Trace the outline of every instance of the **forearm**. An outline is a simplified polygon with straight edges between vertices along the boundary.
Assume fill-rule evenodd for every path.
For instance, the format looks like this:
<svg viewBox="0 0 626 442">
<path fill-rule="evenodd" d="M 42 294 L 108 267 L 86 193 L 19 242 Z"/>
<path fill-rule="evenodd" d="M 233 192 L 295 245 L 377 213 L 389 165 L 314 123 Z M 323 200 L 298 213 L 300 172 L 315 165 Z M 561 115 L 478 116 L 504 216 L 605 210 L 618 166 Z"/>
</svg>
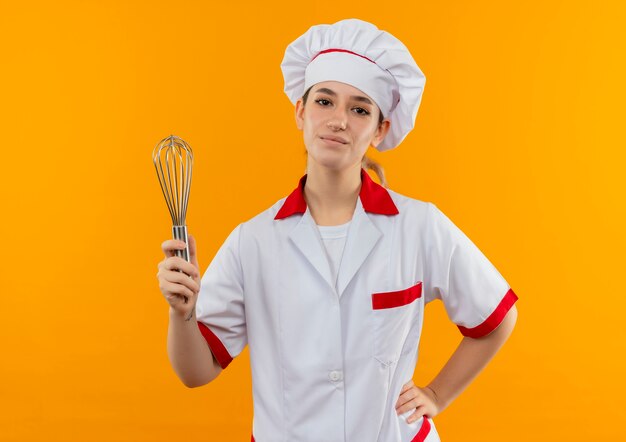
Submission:
<svg viewBox="0 0 626 442">
<path fill-rule="evenodd" d="M 514 305 L 498 327 L 488 335 L 481 338 L 474 338 L 464 337 L 455 351 L 437 376 L 427 386 L 435 393 L 440 412 L 447 407 L 472 381 L 482 370 L 498 351 L 510 335 L 517 319 L 517 311 Z"/>
<path fill-rule="evenodd" d="M 167 344 L 168 355 L 175 372 L 184 384 L 189 387 L 195 387 L 207 384 L 217 377 L 221 370 L 210 349 L 200 331 L 194 314 L 190 320 L 186 320 L 170 308 Z"/>
</svg>

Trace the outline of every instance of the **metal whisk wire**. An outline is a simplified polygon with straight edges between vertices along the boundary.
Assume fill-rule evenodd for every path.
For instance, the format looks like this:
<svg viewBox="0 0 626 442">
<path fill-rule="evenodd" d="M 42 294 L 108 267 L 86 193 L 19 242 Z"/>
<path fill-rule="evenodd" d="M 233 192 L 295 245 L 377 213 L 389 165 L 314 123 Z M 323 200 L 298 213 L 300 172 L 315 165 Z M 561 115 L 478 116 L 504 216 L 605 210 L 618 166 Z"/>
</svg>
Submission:
<svg viewBox="0 0 626 442">
<path fill-rule="evenodd" d="M 175 239 L 183 241 L 188 244 L 187 230 L 185 223 L 192 177 L 193 153 L 190 146 L 182 139 L 174 135 L 170 135 L 159 142 L 153 150 L 152 155 L 160 185 L 166 201 L 173 223 L 172 232 Z M 185 249 L 176 251 L 176 255 L 190 262 L 188 245 Z"/>
</svg>

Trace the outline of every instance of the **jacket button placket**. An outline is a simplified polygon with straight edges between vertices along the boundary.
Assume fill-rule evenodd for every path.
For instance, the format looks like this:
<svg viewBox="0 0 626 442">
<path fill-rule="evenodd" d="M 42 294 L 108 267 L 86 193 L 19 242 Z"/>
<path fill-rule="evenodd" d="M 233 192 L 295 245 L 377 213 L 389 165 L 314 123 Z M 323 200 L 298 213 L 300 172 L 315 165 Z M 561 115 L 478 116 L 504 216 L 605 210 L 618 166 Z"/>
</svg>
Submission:
<svg viewBox="0 0 626 442">
<path fill-rule="evenodd" d="M 336 431 L 337 440 L 344 440 L 345 430 L 345 399 L 343 355 L 341 311 L 338 292 L 335 289 L 332 293 L 333 298 L 332 305 L 332 312 L 328 326 L 333 328 L 331 335 L 333 338 L 332 349 L 333 347 L 333 357 L 329 364 L 328 381 L 335 386 L 335 394 L 333 395 L 332 406 L 336 412 L 334 414 L 336 421 L 333 426 Z"/>
</svg>

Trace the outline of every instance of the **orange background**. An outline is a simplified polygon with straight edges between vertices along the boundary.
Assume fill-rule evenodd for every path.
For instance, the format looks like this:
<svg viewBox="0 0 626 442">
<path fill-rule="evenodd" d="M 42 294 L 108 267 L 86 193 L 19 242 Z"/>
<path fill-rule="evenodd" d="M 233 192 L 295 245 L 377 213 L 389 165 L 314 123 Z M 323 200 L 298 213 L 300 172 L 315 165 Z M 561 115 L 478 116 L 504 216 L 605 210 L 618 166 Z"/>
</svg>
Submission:
<svg viewBox="0 0 626 442">
<path fill-rule="evenodd" d="M 414 130 L 395 151 L 370 154 L 384 165 L 391 189 L 438 205 L 486 254 L 518 294 L 519 321 L 509 341 L 470 387 L 434 420 L 443 441 L 551 441 L 624 440 L 625 346 L 623 283 L 626 217 L 624 207 L 625 6 L 623 2 L 544 1 L 390 2 L 252 2 L 74 1 L 3 3 L 0 13 L 3 148 L 1 181 L 4 243 L 1 266 L 0 441 L 92 441 L 249 440 L 253 418 L 248 348 L 212 384 L 198 389 L 186 389 L 171 369 L 166 352 L 168 309 L 155 278 L 163 241 L 171 236 L 171 223 L 150 157 L 153 146 L 173 132 L 190 143 L 196 155 L 187 224 L 197 239 L 203 272 L 230 230 L 285 196 L 295 187 L 305 165 L 303 137 L 294 124 L 293 108 L 284 94 L 280 65 L 286 46 L 312 25 L 357 16 L 391 32 L 406 44 L 428 79 Z M 427 384 L 453 352 L 461 337 L 439 302 L 429 303 L 415 382 Z"/>
</svg>

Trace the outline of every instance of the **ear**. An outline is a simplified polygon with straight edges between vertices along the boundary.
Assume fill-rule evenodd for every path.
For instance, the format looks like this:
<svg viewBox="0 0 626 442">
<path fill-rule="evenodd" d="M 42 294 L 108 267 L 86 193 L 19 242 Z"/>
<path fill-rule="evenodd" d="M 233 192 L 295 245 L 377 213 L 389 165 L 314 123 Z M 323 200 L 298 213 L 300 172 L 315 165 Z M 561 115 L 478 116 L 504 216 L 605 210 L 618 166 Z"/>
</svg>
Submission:
<svg viewBox="0 0 626 442">
<path fill-rule="evenodd" d="M 303 115 L 304 111 L 304 107 L 302 98 L 299 98 L 296 103 L 295 106 L 295 116 L 296 124 L 299 130 L 303 130 L 303 125 L 304 117 Z"/>
<path fill-rule="evenodd" d="M 386 119 L 384 119 L 376 130 L 374 134 L 374 136 L 371 143 L 374 147 L 377 147 L 382 141 L 388 132 L 390 128 L 390 120 Z"/>
</svg>

